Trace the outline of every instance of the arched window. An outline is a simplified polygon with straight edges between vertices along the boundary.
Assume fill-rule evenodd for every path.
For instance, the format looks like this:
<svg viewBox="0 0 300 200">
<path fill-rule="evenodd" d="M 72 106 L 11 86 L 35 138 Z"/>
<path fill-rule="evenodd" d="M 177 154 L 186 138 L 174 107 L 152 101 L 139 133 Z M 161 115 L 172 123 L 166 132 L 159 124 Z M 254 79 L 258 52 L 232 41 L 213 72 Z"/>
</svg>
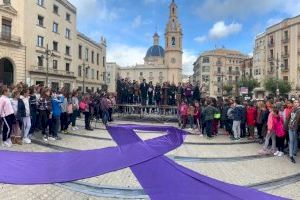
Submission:
<svg viewBox="0 0 300 200">
<path fill-rule="evenodd" d="M 173 6 L 172 11 L 172 13 L 175 14 L 175 8 Z"/>
<path fill-rule="evenodd" d="M 172 37 L 171 42 L 172 46 L 175 46 L 176 45 L 176 41 L 175 37 Z"/>
</svg>

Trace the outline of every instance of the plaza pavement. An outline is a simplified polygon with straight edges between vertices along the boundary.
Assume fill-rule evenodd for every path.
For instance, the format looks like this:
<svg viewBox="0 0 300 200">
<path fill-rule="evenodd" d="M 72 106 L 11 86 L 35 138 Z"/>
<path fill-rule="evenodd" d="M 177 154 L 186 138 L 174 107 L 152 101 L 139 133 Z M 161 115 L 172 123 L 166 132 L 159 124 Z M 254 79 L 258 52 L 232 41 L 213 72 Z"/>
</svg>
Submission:
<svg viewBox="0 0 300 200">
<path fill-rule="evenodd" d="M 220 135 L 212 140 L 208 140 L 204 137 L 196 135 L 188 135 L 183 145 L 177 149 L 166 154 L 180 164 L 197 172 L 210 177 L 230 183 L 252 187 L 273 194 L 293 199 L 300 199 L 300 158 L 297 159 L 297 164 L 292 164 L 287 157 L 263 157 L 256 155 L 261 146 L 256 143 L 250 143 L 246 140 L 241 143 L 233 143 L 225 136 Z M 11 200 L 48 200 L 52 199 L 65 200 L 82 200 L 140 199 L 148 199 L 141 186 L 129 168 L 96 177 L 77 181 L 70 183 L 46 185 L 24 186 L 20 186 L 0 184 L 0 199 Z M 70 134 L 61 135 L 63 140 L 45 143 L 41 141 L 41 135 L 37 133 L 34 138 L 33 143 L 29 145 L 15 146 L 10 150 L 18 151 L 49 152 L 97 149 L 113 146 L 117 146 L 103 126 L 98 124 L 96 129 L 92 132 L 86 131 L 82 128 L 83 122 L 79 121 L 81 129 Z M 137 131 L 137 135 L 144 140 L 160 136 L 164 133 Z M 116 121 L 112 124 L 136 124 L 138 123 L 123 121 Z M 155 126 L 163 124 L 147 123 L 142 123 Z M 171 125 L 176 126 L 176 124 L 169 123 L 165 125 Z M 1 146 L 0 150 L 4 150 Z"/>
</svg>

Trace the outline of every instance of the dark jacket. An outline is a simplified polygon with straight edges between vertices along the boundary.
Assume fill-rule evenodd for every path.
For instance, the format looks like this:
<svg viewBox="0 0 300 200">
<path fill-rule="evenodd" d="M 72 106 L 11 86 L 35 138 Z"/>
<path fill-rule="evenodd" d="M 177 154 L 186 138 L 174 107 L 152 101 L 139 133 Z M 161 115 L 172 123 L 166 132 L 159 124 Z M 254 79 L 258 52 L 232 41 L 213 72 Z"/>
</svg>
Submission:
<svg viewBox="0 0 300 200">
<path fill-rule="evenodd" d="M 214 118 L 214 114 L 218 113 L 218 109 L 210 105 L 209 105 L 204 109 L 205 121 L 213 120 Z"/>
<path fill-rule="evenodd" d="M 26 117 L 26 110 L 25 105 L 22 99 L 18 99 L 18 106 L 17 119 L 22 119 L 20 118 Z"/>
<path fill-rule="evenodd" d="M 245 121 L 245 110 L 243 106 L 239 105 L 237 105 L 233 110 L 232 112 L 233 116 L 233 120 L 236 121 L 243 121 L 241 122 Z"/>
<path fill-rule="evenodd" d="M 146 99 L 147 97 L 148 87 L 149 87 L 147 83 L 142 83 L 140 84 L 141 98 Z"/>
</svg>

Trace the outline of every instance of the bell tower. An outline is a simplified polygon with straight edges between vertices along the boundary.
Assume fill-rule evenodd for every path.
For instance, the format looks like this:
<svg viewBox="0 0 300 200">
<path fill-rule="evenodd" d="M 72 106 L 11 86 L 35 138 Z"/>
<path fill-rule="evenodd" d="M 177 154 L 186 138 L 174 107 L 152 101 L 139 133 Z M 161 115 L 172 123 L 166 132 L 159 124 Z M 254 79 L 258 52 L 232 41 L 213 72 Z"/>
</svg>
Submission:
<svg viewBox="0 0 300 200">
<path fill-rule="evenodd" d="M 169 70 L 168 77 L 168 81 L 176 83 L 181 82 L 182 76 L 182 53 L 183 55 L 182 46 L 182 41 L 183 35 L 181 25 L 178 18 L 178 8 L 175 2 L 175 0 L 172 0 L 172 1 L 169 7 L 169 19 L 166 27 L 165 34 L 165 63 Z"/>
</svg>

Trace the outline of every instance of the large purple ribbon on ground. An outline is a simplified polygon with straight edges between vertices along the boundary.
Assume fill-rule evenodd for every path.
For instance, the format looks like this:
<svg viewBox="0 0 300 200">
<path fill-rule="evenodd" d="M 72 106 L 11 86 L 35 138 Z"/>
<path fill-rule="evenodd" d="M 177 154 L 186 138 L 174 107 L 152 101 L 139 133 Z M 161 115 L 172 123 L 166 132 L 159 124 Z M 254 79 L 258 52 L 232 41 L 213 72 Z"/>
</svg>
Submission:
<svg viewBox="0 0 300 200">
<path fill-rule="evenodd" d="M 34 153 L 18 152 L 0 151 L 0 182 L 14 184 L 45 184 L 63 182 L 68 182 L 76 180 L 98 176 L 110 172 L 130 167 L 145 191 L 149 195 L 151 199 L 159 200 L 173 199 L 171 200 L 215 199 L 282 199 L 256 190 L 229 184 L 206 177 L 179 165 L 163 155 L 181 146 L 186 133 L 173 127 L 128 126 L 114 126 L 108 128 L 111 135 L 119 146 L 95 150 L 52 153 Z M 146 141 L 142 141 L 135 132 L 134 129 L 149 131 L 162 131 L 168 134 Z"/>
</svg>

